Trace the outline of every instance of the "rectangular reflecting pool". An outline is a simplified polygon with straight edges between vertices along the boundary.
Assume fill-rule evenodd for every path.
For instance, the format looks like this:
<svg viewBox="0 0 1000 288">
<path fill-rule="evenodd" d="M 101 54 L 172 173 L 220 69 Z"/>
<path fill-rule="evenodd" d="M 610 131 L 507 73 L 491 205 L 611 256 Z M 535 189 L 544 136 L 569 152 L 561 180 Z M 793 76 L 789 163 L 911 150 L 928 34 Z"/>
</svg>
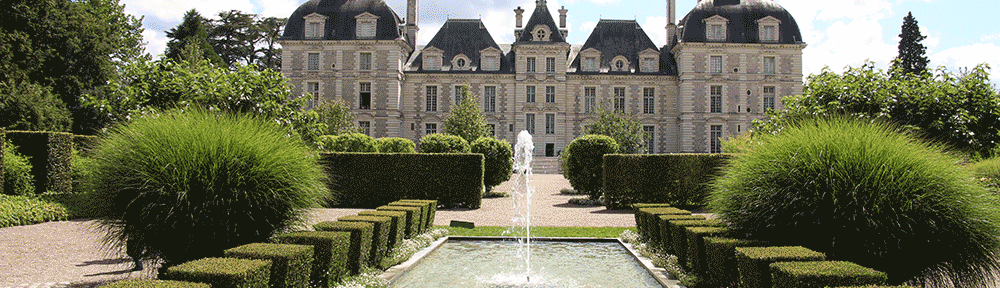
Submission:
<svg viewBox="0 0 1000 288">
<path fill-rule="evenodd" d="M 428 253 L 422 259 L 413 262 L 409 270 L 394 278 L 390 287 L 461 287 L 465 288 L 496 287 L 664 287 L 630 251 L 615 239 L 602 239 L 606 241 L 553 241 L 549 240 L 532 240 L 530 249 L 531 269 L 530 275 L 525 275 L 523 258 L 517 257 L 518 242 L 513 240 L 455 239 L 448 239 Z"/>
</svg>

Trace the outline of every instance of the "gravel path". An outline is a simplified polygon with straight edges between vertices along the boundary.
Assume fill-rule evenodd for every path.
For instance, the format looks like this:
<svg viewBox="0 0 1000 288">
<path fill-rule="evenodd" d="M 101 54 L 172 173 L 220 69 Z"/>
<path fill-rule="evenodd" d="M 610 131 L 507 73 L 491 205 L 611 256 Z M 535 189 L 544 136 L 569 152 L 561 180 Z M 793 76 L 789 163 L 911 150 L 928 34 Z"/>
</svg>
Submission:
<svg viewBox="0 0 1000 288">
<path fill-rule="evenodd" d="M 101 233 L 93 229 L 94 222 L 89 220 L 77 220 L 42 223 L 35 225 L 0 228 L 0 287 L 94 287 L 123 278 L 155 278 L 155 265 L 146 265 L 146 270 L 134 272 L 130 271 L 132 264 L 122 251 L 105 249 L 100 245 Z M 635 226 L 631 212 L 626 210 L 606 210 L 602 207 L 586 207 L 568 204 L 569 199 L 583 196 L 560 195 L 558 190 L 570 187 L 569 182 L 560 175 L 533 175 L 531 183 L 535 190 L 530 211 L 532 226 L 553 226 L 622 227 Z M 513 216 L 513 199 L 509 197 L 484 199 L 480 210 L 458 209 L 438 210 L 435 219 L 435 225 L 449 225 L 451 220 L 473 222 L 477 226 L 508 226 Z M 365 209 L 315 209 L 310 218 L 310 224 L 333 220 L 341 216 L 353 215 Z M 511 191 L 513 182 L 509 181 L 495 188 L 494 191 Z"/>
</svg>

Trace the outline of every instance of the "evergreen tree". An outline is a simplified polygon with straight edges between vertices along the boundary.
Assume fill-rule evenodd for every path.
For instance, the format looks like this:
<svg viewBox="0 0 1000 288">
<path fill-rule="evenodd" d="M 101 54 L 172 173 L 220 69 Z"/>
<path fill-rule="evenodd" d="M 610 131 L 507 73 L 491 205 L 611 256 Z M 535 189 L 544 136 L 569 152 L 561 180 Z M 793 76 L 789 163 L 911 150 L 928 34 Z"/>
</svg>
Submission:
<svg viewBox="0 0 1000 288">
<path fill-rule="evenodd" d="M 240 62 L 249 65 L 253 64 L 256 57 L 254 48 L 256 44 L 264 35 L 258 31 L 259 17 L 255 14 L 244 13 L 237 10 L 231 10 L 218 13 L 219 20 L 207 21 L 211 25 L 205 28 L 208 32 L 209 43 L 213 46 L 225 65 L 231 66 L 235 63 Z"/>
<path fill-rule="evenodd" d="M 632 114 L 608 112 L 604 105 L 597 105 L 599 115 L 596 123 L 586 126 L 585 130 L 586 134 L 604 135 L 613 138 L 618 145 L 618 149 L 617 153 L 626 154 L 640 154 L 644 145 L 643 133 L 641 131 L 641 122 Z"/>
<path fill-rule="evenodd" d="M 489 136 L 487 131 L 485 119 L 478 104 L 478 97 L 469 91 L 468 85 L 463 85 L 461 89 L 462 97 L 462 101 L 456 105 L 452 105 L 451 111 L 445 118 L 444 129 L 444 133 L 461 137 L 470 143 L 481 137 Z"/>
<path fill-rule="evenodd" d="M 904 19 L 900 35 L 901 39 L 898 45 L 898 55 L 893 65 L 896 71 L 898 68 L 902 74 L 906 74 L 910 73 L 917 74 L 921 74 L 925 72 L 929 61 L 926 55 L 926 47 L 920 42 L 928 37 L 921 34 L 916 20 L 911 11 Z"/>
<path fill-rule="evenodd" d="M 261 35 L 260 43 L 261 47 L 256 50 L 256 63 L 259 69 L 270 69 L 280 71 L 281 65 L 281 48 L 278 48 L 277 41 L 281 36 L 284 28 L 287 22 L 287 18 L 266 17 L 257 22 L 256 29 Z"/>
<path fill-rule="evenodd" d="M 181 57 L 183 51 L 188 42 L 192 42 L 199 47 L 203 54 L 203 58 L 213 64 L 218 65 L 224 64 L 223 60 L 216 52 L 208 40 L 208 35 L 205 25 L 206 19 L 201 16 L 198 12 L 193 9 L 185 13 L 184 19 L 182 23 L 166 32 L 167 36 L 172 39 L 167 44 L 165 55 L 168 58 L 178 61 L 182 60 Z"/>
</svg>

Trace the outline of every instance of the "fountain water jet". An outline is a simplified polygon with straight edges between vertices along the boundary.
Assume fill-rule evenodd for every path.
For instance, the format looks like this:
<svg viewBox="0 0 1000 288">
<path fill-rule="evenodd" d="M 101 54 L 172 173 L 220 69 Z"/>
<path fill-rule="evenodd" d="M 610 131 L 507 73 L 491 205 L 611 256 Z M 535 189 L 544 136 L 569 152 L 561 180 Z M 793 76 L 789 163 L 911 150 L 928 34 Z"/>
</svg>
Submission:
<svg viewBox="0 0 1000 288">
<path fill-rule="evenodd" d="M 535 189 L 530 184 L 530 177 L 532 174 L 531 162 L 533 157 L 534 146 L 532 140 L 532 136 L 527 130 L 521 130 L 518 135 L 514 150 L 514 159 L 513 163 L 514 175 L 514 182 L 512 194 L 514 198 L 514 208 L 515 214 L 512 220 L 512 225 L 508 231 L 508 233 L 523 227 L 523 233 L 512 233 L 517 239 L 519 244 L 518 257 L 525 259 L 525 273 L 527 282 L 530 282 L 530 212 L 531 198 Z"/>
</svg>

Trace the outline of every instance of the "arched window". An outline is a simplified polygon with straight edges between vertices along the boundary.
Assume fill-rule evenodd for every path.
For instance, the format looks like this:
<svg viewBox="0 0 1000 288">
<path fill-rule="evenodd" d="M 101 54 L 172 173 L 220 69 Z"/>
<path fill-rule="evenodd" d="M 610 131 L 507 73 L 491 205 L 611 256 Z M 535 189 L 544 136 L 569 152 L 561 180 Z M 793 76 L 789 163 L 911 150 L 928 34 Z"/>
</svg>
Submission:
<svg viewBox="0 0 1000 288">
<path fill-rule="evenodd" d="M 464 59 L 458 59 L 456 62 L 457 66 L 460 68 L 462 68 L 466 66 L 466 63 Z"/>
</svg>

